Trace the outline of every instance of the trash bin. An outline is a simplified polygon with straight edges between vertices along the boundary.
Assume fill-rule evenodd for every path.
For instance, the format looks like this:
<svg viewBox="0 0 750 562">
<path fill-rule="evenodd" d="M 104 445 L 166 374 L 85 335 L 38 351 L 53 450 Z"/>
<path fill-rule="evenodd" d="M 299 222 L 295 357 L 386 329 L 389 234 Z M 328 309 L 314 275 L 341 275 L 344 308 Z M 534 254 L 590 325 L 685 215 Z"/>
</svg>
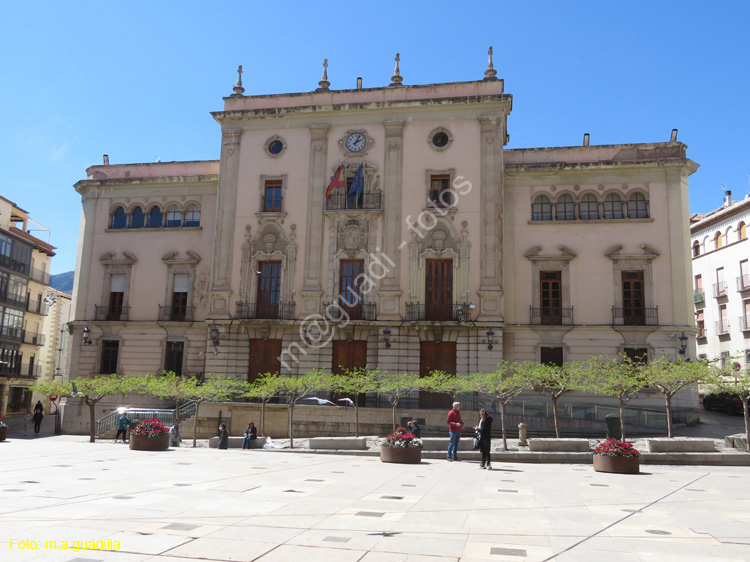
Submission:
<svg viewBox="0 0 750 562">
<path fill-rule="evenodd" d="M 620 440 L 622 439 L 622 434 L 619 415 L 615 414 L 610 414 L 605 416 L 606 430 L 606 435 L 607 439 L 614 438 Z"/>
</svg>

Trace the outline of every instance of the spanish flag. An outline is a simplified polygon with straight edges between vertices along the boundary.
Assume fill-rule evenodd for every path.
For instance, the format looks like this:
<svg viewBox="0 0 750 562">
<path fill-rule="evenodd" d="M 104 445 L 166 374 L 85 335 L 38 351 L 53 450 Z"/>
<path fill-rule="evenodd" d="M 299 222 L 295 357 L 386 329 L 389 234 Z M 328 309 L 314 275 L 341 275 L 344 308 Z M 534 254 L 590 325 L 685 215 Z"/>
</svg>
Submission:
<svg viewBox="0 0 750 562">
<path fill-rule="evenodd" d="M 329 199 L 332 194 L 334 193 L 335 189 L 339 188 L 346 187 L 346 182 L 344 168 L 343 164 L 338 168 L 325 192 L 325 198 Z"/>
</svg>

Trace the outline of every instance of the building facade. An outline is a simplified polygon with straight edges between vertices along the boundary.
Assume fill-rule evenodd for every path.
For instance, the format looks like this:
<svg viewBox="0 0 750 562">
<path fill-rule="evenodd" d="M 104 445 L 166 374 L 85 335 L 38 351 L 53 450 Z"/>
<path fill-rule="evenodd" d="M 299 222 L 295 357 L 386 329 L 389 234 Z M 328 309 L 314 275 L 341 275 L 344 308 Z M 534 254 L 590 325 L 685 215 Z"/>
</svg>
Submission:
<svg viewBox="0 0 750 562">
<path fill-rule="evenodd" d="M 51 258 L 54 254 L 54 247 L 30 234 L 28 213 L 7 199 L 0 197 L 0 416 L 15 412 L 24 412 L 29 408 L 32 397 L 29 388 L 39 380 L 43 367 L 44 350 L 47 337 L 43 331 L 48 309 L 45 299 L 49 283 L 49 268 Z"/>
<path fill-rule="evenodd" d="M 694 331 L 691 295 L 687 177 L 697 169 L 680 142 L 522 149 L 506 149 L 512 100 L 491 67 L 479 81 L 415 86 L 404 85 L 397 71 L 390 86 L 333 91 L 325 78 L 314 92 L 245 96 L 240 83 L 213 117 L 221 126 L 220 160 L 121 165 L 94 165 L 75 187 L 82 197 L 83 213 L 76 272 L 71 377 L 114 372 L 144 373 L 171 370 L 184 374 L 221 373 L 249 381 L 267 371 L 294 375 L 316 368 L 335 370 L 365 366 L 391 371 L 468 373 L 495 369 L 500 360 L 568 361 L 606 353 L 675 357 L 680 343 L 669 334 Z M 445 407 L 445 398 L 422 394 L 415 407 Z"/>
<path fill-rule="evenodd" d="M 704 358 L 711 360 L 719 359 L 723 365 L 727 360 L 741 368 L 750 368 L 750 270 L 750 253 L 748 249 L 746 225 L 750 223 L 750 197 L 746 196 L 742 201 L 732 201 L 731 191 L 726 191 L 723 206 L 707 214 L 696 214 L 691 217 L 691 241 L 693 268 L 694 301 L 697 330 L 697 353 Z"/>
</svg>

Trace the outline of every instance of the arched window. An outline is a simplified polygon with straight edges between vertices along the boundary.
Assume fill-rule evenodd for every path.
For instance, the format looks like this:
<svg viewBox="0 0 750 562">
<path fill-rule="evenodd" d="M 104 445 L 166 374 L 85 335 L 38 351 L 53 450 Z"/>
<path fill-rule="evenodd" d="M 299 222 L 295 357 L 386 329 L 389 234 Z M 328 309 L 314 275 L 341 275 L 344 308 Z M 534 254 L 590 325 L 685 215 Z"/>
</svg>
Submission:
<svg viewBox="0 0 750 562">
<path fill-rule="evenodd" d="M 130 217 L 130 221 L 129 228 L 143 228 L 145 223 L 145 216 L 141 207 L 140 206 L 136 206 L 131 213 Z"/>
<path fill-rule="evenodd" d="M 648 218 L 648 204 L 645 196 L 640 193 L 633 193 L 628 200 L 628 218 Z"/>
<path fill-rule="evenodd" d="M 550 199 L 544 195 L 538 195 L 533 202 L 533 209 L 532 220 L 537 221 L 552 221 L 552 209 Z"/>
<path fill-rule="evenodd" d="M 618 193 L 610 193 L 605 197 L 604 206 L 604 219 L 623 219 L 622 201 Z"/>
<path fill-rule="evenodd" d="M 737 230 L 738 236 L 738 240 L 743 240 L 747 238 L 746 230 L 746 226 L 744 222 L 740 222 L 738 225 Z"/>
<path fill-rule="evenodd" d="M 148 216 L 147 228 L 161 228 L 163 223 L 163 215 L 159 206 L 154 206 L 150 211 Z"/>
<path fill-rule="evenodd" d="M 723 247 L 723 237 L 720 231 L 715 234 L 714 241 L 714 249 L 717 250 Z"/>
<path fill-rule="evenodd" d="M 575 207 L 573 198 L 569 195 L 565 194 L 559 197 L 556 204 L 556 220 L 575 220 Z"/>
<path fill-rule="evenodd" d="M 178 227 L 182 226 L 182 214 L 176 205 L 172 205 L 167 208 L 166 217 L 166 227 L 170 228 L 174 227 Z"/>
<path fill-rule="evenodd" d="M 693 257 L 697 257 L 700 256 L 700 243 L 697 241 L 695 241 L 692 247 L 693 251 Z"/>
<path fill-rule="evenodd" d="M 127 217 L 123 208 L 124 207 L 117 207 L 112 215 L 111 220 L 111 224 L 110 228 L 115 229 L 121 229 L 126 227 Z"/>
<path fill-rule="evenodd" d="M 201 212 L 199 208 L 196 204 L 192 204 L 187 207 L 185 215 L 185 227 L 196 227 L 200 226 Z"/>
<path fill-rule="evenodd" d="M 592 194 L 586 194 L 581 198 L 580 205 L 580 219 L 585 220 L 595 220 L 599 219 L 598 199 Z"/>
</svg>

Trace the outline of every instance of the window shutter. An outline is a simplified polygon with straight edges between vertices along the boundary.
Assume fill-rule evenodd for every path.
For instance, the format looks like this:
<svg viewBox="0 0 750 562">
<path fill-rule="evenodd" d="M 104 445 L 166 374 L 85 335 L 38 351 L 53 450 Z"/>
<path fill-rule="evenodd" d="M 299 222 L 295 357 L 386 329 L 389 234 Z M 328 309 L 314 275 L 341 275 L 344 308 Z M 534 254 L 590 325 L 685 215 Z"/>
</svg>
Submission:
<svg viewBox="0 0 750 562">
<path fill-rule="evenodd" d="M 125 275 L 111 275 L 111 285 L 110 292 L 115 293 L 124 293 L 125 289 Z"/>
<path fill-rule="evenodd" d="M 173 292 L 178 293 L 187 293 L 189 285 L 189 275 L 185 274 L 176 274 L 174 277 L 174 287 Z"/>
</svg>

